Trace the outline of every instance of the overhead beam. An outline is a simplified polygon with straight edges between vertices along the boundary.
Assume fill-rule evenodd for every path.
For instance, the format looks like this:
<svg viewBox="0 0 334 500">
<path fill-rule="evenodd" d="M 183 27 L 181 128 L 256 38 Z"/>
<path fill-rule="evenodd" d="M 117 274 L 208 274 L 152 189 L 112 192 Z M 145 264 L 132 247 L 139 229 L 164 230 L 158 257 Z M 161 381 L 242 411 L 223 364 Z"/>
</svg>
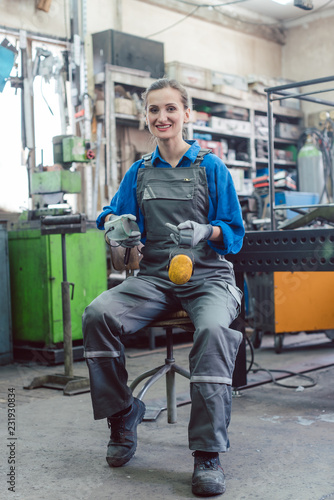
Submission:
<svg viewBox="0 0 334 500">
<path fill-rule="evenodd" d="M 275 23 L 271 24 L 269 20 L 266 23 L 261 16 L 248 15 L 236 7 L 228 6 L 224 9 L 210 9 L 206 7 L 201 7 L 192 14 L 192 17 L 236 31 L 253 36 L 259 37 L 284 46 L 286 39 L 286 32 L 283 26 Z M 195 8 L 195 3 L 190 5 L 176 0 L 138 0 L 167 10 L 169 10 L 180 13 L 185 16 L 190 14 Z"/>
</svg>

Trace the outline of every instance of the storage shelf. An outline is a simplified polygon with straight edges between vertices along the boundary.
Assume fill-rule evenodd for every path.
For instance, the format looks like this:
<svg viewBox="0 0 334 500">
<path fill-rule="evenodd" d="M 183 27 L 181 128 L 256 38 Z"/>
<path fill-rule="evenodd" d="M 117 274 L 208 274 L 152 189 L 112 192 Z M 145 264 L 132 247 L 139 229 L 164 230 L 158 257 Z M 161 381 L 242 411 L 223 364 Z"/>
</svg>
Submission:
<svg viewBox="0 0 334 500">
<path fill-rule="evenodd" d="M 286 144 L 291 144 L 295 145 L 298 141 L 298 139 L 286 139 L 282 138 L 274 137 L 274 141 L 275 143 Z M 260 140 L 268 142 L 268 140 L 269 140 L 267 136 L 255 136 L 256 141 L 257 140 Z"/>
<path fill-rule="evenodd" d="M 236 160 L 234 161 L 230 161 L 223 159 L 224 162 L 226 166 L 231 167 L 245 168 L 247 169 L 252 167 L 252 164 L 249 162 L 240 161 Z"/>
<path fill-rule="evenodd" d="M 193 127 L 193 131 L 199 132 L 203 132 L 218 135 L 230 137 L 235 138 L 245 138 L 250 139 L 252 135 L 248 134 L 244 134 L 232 131 L 230 133 L 225 131 L 214 129 L 210 127 L 194 125 L 192 125 Z"/>
<path fill-rule="evenodd" d="M 293 167 L 296 167 L 297 163 L 293 161 L 279 160 L 274 160 L 274 164 L 277 165 L 281 165 Z M 255 159 L 256 163 L 260 163 L 267 164 L 268 166 L 269 161 L 268 159 L 264 158 L 257 158 Z"/>
</svg>

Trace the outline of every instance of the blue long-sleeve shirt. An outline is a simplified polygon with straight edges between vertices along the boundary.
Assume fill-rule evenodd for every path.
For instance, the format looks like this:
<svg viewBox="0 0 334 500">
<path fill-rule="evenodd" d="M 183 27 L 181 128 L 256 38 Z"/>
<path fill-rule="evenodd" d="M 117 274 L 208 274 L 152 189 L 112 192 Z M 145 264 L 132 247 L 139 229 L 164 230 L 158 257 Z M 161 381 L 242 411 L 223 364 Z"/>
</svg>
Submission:
<svg viewBox="0 0 334 500">
<path fill-rule="evenodd" d="M 218 253 L 224 255 L 231 253 L 238 253 L 242 246 L 243 238 L 245 233 L 239 201 L 237 195 L 230 172 L 220 158 L 213 154 L 206 154 L 200 166 L 206 168 L 209 196 L 209 203 L 208 220 L 211 225 L 221 227 L 224 241 L 208 241 L 209 245 Z M 136 190 L 137 186 L 137 174 L 139 168 L 144 168 L 144 160 L 139 160 L 132 165 L 125 175 L 115 195 L 108 206 L 104 207 L 96 222 L 99 229 L 104 229 L 104 218 L 111 213 L 116 215 L 129 214 L 136 216 L 137 222 L 142 235 L 142 242 L 145 243 L 146 237 L 145 220 L 137 202 Z M 189 167 L 195 160 L 200 149 L 198 141 L 187 141 L 191 146 L 181 159 L 176 168 Z M 154 167 L 173 167 L 160 157 L 158 146 L 154 152 L 151 160 Z"/>
</svg>

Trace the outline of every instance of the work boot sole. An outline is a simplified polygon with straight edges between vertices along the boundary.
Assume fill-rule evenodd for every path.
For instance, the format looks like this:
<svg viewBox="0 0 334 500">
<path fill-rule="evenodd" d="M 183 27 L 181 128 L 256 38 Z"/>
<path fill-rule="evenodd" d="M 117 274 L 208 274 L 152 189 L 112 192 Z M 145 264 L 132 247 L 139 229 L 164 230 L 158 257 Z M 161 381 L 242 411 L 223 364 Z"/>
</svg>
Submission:
<svg viewBox="0 0 334 500">
<path fill-rule="evenodd" d="M 214 496 L 223 494 L 226 490 L 226 488 L 225 484 L 207 483 L 209 484 L 200 484 L 192 483 L 192 493 L 198 496 L 208 497 L 209 496 Z"/>
<path fill-rule="evenodd" d="M 107 464 L 111 467 L 120 467 L 124 465 L 131 460 L 135 453 L 137 448 L 137 439 L 134 448 L 132 448 L 126 456 L 118 457 L 120 458 L 114 457 L 106 457 Z M 138 415 L 136 422 L 136 427 L 142 422 L 145 414 L 146 409 L 145 404 L 141 409 Z"/>
</svg>

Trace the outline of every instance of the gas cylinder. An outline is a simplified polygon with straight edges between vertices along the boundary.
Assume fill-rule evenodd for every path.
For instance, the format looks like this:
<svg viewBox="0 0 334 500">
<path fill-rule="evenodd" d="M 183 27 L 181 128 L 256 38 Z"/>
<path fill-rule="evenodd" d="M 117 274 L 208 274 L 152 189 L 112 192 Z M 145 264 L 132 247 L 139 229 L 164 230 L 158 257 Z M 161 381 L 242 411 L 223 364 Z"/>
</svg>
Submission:
<svg viewBox="0 0 334 500">
<path fill-rule="evenodd" d="M 305 143 L 298 153 L 297 158 L 298 183 L 299 187 L 299 191 L 305 192 L 318 193 L 320 200 L 323 193 L 325 184 L 325 178 L 322 152 L 317 148 L 311 135 L 308 135 Z"/>
</svg>

